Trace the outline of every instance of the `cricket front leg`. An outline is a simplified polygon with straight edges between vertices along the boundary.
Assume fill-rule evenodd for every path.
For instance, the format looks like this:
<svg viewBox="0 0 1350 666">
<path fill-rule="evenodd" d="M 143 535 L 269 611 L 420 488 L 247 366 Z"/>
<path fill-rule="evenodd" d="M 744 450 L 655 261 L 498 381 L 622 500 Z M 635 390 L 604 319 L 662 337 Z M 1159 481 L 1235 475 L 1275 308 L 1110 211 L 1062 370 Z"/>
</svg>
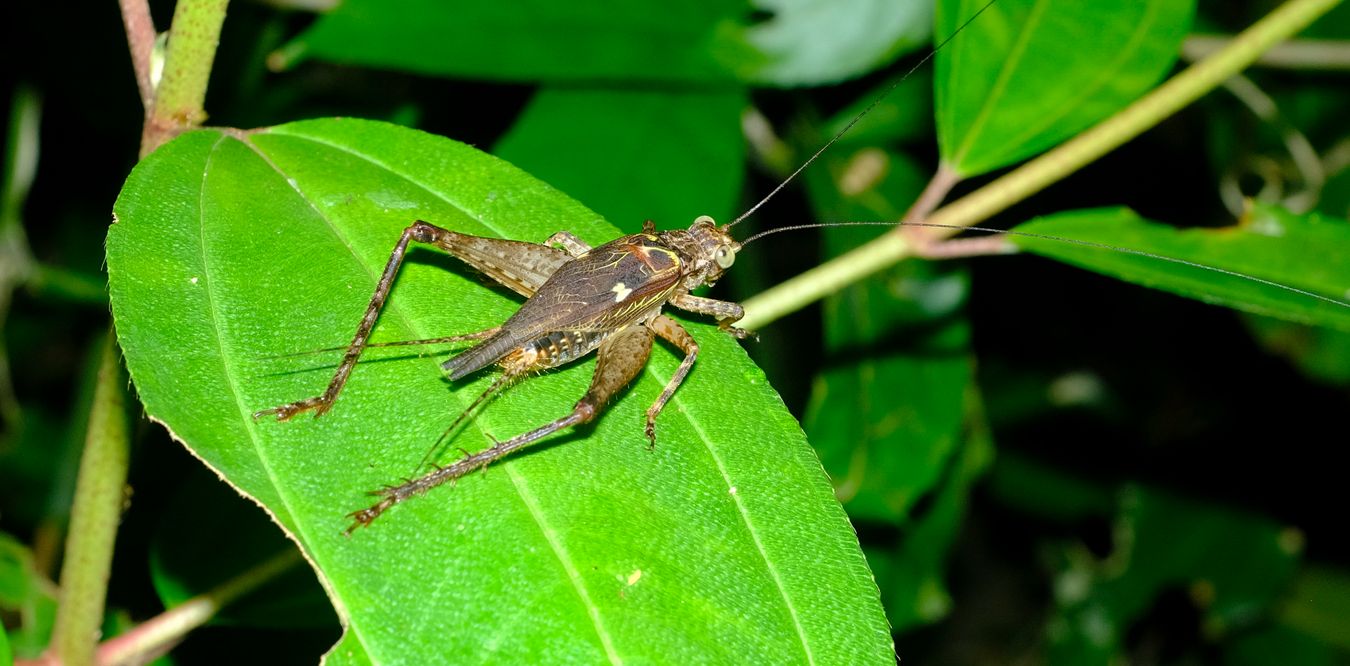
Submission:
<svg viewBox="0 0 1350 666">
<path fill-rule="evenodd" d="M 436 244 L 441 235 L 449 232 L 422 221 L 417 221 L 404 230 L 389 259 L 353 338 L 347 347 L 342 359 L 325 391 L 320 395 L 253 413 L 254 420 L 269 415 L 275 415 L 278 421 L 285 421 L 300 413 L 312 410 L 317 418 L 329 410 L 347 381 L 359 358 L 374 327 L 382 308 L 385 303 L 410 242 Z M 479 332 L 436 339 L 442 342 L 483 339 L 497 333 L 499 326 Z"/>
<path fill-rule="evenodd" d="M 452 464 L 397 486 L 392 486 L 370 493 L 381 498 L 375 505 L 350 514 L 354 522 L 344 533 L 349 534 L 358 527 L 368 525 L 390 507 L 445 483 L 453 481 L 554 433 L 565 428 L 589 422 L 601 413 L 606 403 L 621 390 L 645 367 L 653 340 L 653 331 L 644 326 L 634 325 L 610 336 L 599 348 L 596 369 L 589 389 L 568 415 L 528 432 L 498 443 L 486 450 L 468 455 Z M 534 371 L 532 367 L 508 367 L 506 377 L 497 384 L 509 383 L 512 378 Z"/>
<path fill-rule="evenodd" d="M 732 326 L 744 316 L 744 309 L 739 303 L 695 296 L 685 293 L 673 296 L 669 302 L 673 306 L 692 312 L 714 316 L 717 320 L 721 330 L 739 339 L 743 339 L 756 336 L 753 332 Z"/>
<path fill-rule="evenodd" d="M 647 410 L 645 431 L 651 447 L 655 447 L 655 420 L 688 374 L 696 360 L 699 352 L 699 346 L 694 338 L 679 324 L 664 315 L 657 315 L 645 324 L 662 338 L 674 345 L 684 353 L 684 358 L 658 398 Z"/>
</svg>

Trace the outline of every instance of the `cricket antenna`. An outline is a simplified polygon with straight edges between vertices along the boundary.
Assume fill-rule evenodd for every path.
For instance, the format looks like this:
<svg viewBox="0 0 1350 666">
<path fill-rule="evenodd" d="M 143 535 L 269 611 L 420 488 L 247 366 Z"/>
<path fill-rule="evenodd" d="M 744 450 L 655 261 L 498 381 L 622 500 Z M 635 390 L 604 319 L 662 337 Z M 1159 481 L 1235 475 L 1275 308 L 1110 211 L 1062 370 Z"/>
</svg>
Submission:
<svg viewBox="0 0 1350 666">
<path fill-rule="evenodd" d="M 1331 304 L 1343 308 L 1350 309 L 1350 302 L 1241 272 L 1142 250 L 1093 241 L 1039 233 L 984 227 L 921 222 L 846 221 L 842 222 L 802 224 L 770 229 L 754 235 L 741 242 L 742 246 L 769 235 L 781 232 L 814 228 L 850 226 L 906 226 L 947 229 L 962 231 L 972 231 L 1060 242 L 1100 250 L 1118 252 L 1216 273 L 1270 287 Z M 1010 252 L 1017 252 L 1016 247 L 1011 245 Z"/>
<path fill-rule="evenodd" d="M 823 145 L 818 149 L 802 164 L 770 192 L 745 212 L 723 227 L 728 229 L 749 217 L 791 182 L 827 150 L 847 133 L 857 123 L 870 112 L 916 71 L 930 60 L 944 47 L 997 0 L 990 0 L 967 19 L 950 35 L 926 54 L 919 62 L 914 65 L 898 80 L 892 84 Z"/>
</svg>

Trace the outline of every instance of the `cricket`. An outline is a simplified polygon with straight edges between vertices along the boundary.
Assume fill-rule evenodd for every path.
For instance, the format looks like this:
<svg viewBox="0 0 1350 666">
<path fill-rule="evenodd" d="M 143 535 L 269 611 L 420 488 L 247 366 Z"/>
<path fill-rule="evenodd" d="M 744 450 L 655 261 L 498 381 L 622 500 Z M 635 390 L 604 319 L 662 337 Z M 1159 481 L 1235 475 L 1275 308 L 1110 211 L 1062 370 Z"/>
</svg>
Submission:
<svg viewBox="0 0 1350 666">
<path fill-rule="evenodd" d="M 282 422 L 308 412 L 318 418 L 332 409 L 367 347 L 473 342 L 440 365 L 448 380 L 456 381 L 494 365 L 501 373 L 448 427 L 446 437 L 494 396 L 536 373 L 564 365 L 596 352 L 597 362 L 590 384 L 570 412 L 476 453 L 465 452 L 457 461 L 411 479 L 370 492 L 378 501 L 349 515 L 353 522 L 345 533 L 370 524 L 395 505 L 471 473 L 562 430 L 591 422 L 643 370 L 658 337 L 683 356 L 678 368 L 645 413 L 644 433 L 649 447 L 655 447 L 658 418 L 698 360 L 700 348 L 692 334 L 662 311 L 666 306 L 715 319 L 722 332 L 742 340 L 754 334 L 735 325 L 745 314 L 739 303 L 694 295 L 696 289 L 714 285 L 733 265 L 740 250 L 757 239 L 778 232 L 833 225 L 811 224 L 773 228 L 739 241 L 731 230 L 761 207 L 832 146 L 888 94 L 997 0 L 990 1 L 854 118 L 757 203 L 730 222 L 720 225 L 710 216 L 700 216 L 686 229 L 660 230 L 648 219 L 642 230 L 593 247 L 567 230 L 559 230 L 542 243 L 465 235 L 419 219 L 404 229 L 394 246 L 356 330 L 326 388 L 319 395 L 254 412 L 254 420 L 270 416 Z M 499 325 L 475 332 L 429 339 L 379 343 L 368 342 L 407 253 L 415 244 L 439 249 L 526 299 L 517 311 Z M 1135 254 L 1233 275 L 1324 300 L 1328 298 L 1254 277 L 1158 255 L 1058 237 L 1020 234 Z M 946 225 L 909 221 L 839 223 L 942 227 Z M 1019 234 L 998 229 L 963 227 L 976 231 Z"/>
</svg>

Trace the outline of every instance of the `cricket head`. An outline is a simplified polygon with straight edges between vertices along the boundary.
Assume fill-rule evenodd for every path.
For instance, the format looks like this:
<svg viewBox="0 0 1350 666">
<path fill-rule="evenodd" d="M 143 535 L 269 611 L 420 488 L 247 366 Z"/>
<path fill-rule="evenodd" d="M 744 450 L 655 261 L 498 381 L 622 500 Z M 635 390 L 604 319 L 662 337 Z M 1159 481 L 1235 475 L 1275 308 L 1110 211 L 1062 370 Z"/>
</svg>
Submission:
<svg viewBox="0 0 1350 666">
<path fill-rule="evenodd" d="M 726 227 L 719 227 L 710 216 L 698 216 L 687 231 L 683 232 L 686 236 L 687 240 L 682 249 L 686 255 L 686 284 L 691 287 L 703 284 L 713 285 L 734 262 L 736 254 L 741 249 L 741 244 L 732 238 Z"/>
<path fill-rule="evenodd" d="M 687 230 L 673 230 L 661 232 L 657 235 L 664 246 L 678 255 L 682 275 L 680 280 L 685 289 L 693 289 L 704 284 L 713 285 L 733 263 L 741 244 L 732 238 L 725 226 L 719 228 L 711 217 L 700 215 Z"/>
</svg>

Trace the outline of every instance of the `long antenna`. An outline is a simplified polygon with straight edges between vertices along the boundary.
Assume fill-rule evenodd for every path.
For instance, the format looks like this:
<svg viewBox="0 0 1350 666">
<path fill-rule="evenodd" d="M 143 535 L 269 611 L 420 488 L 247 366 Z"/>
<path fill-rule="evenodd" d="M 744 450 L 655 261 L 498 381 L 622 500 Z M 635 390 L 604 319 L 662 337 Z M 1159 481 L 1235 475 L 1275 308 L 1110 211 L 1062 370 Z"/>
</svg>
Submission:
<svg viewBox="0 0 1350 666">
<path fill-rule="evenodd" d="M 1217 273 L 1311 298 L 1345 308 L 1350 309 L 1350 302 L 1345 301 L 1252 275 L 1188 260 L 1136 249 L 1092 241 L 1031 232 L 983 227 L 921 222 L 850 221 L 846 222 L 804 224 L 770 229 L 751 236 L 741 243 L 742 246 L 769 235 L 781 232 L 813 228 L 848 226 L 910 226 L 975 231 L 1067 243 L 1090 248 L 1123 253 Z"/>
<path fill-rule="evenodd" d="M 739 223 L 750 216 L 771 199 L 849 131 L 864 117 L 870 112 L 916 71 L 930 60 L 944 47 L 997 0 L 990 0 L 967 19 L 950 35 L 925 55 L 919 62 L 914 65 L 898 80 L 892 84 L 863 110 L 855 116 L 827 142 L 818 149 L 801 165 L 764 197 L 742 214 L 727 224 L 725 228 L 729 228 Z"/>
</svg>

